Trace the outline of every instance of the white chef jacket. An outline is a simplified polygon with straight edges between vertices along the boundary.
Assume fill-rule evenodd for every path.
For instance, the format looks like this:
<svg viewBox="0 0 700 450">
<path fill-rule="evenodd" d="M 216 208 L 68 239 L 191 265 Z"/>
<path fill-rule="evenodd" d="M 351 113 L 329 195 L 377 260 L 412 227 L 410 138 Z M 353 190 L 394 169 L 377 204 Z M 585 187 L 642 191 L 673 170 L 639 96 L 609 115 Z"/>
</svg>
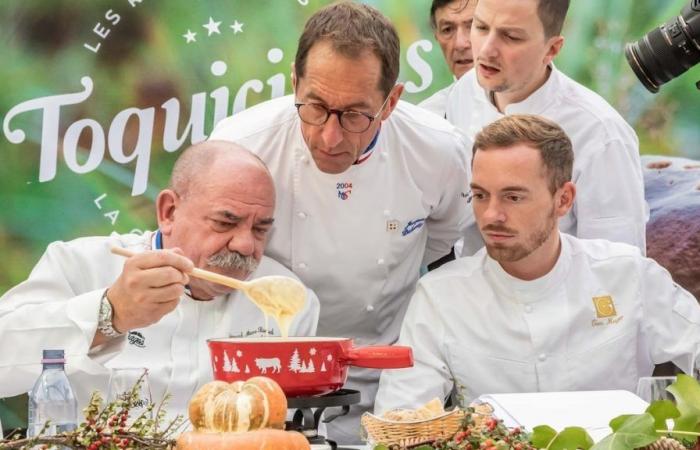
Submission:
<svg viewBox="0 0 700 450">
<path fill-rule="evenodd" d="M 440 116 L 445 118 L 447 102 L 450 91 L 456 82 L 454 82 L 446 87 L 436 92 L 432 95 L 418 104 L 419 107 L 426 109 Z M 468 151 L 472 151 L 469 148 Z"/>
<path fill-rule="evenodd" d="M 573 180 L 578 190 L 572 210 L 558 222 L 560 230 L 582 238 L 599 238 L 636 245 L 644 254 L 646 250 L 645 237 L 645 225 L 648 218 L 648 209 L 644 197 L 644 186 L 638 147 L 638 139 L 633 129 L 624 120 L 602 97 L 569 78 L 551 65 L 551 73 L 545 84 L 523 101 L 505 107 L 505 114 L 537 114 L 554 121 L 564 130 L 572 141 L 574 154 Z M 475 70 L 470 70 L 458 80 L 449 95 L 446 108 L 447 120 L 459 127 L 471 138 L 486 125 L 504 116 L 491 102 L 486 91 L 478 84 Z M 465 234 L 462 256 L 472 255 L 483 246 L 483 241 L 475 223 L 471 221 Z"/>
<path fill-rule="evenodd" d="M 0 398 L 30 391 L 41 370 L 42 349 L 65 349 L 66 371 L 81 408 L 86 405 L 92 391 L 99 390 L 106 396 L 110 367 L 147 367 L 153 401 L 161 401 L 166 391 L 173 395 L 166 408 L 170 415 L 182 414 L 187 418 L 187 402 L 201 385 L 212 380 L 212 369 L 206 340 L 212 338 L 249 335 L 264 330 L 266 325 L 264 314 L 239 291 L 207 301 L 196 301 L 184 295 L 175 310 L 167 314 L 156 324 L 129 332 L 125 337 L 115 339 L 106 344 L 90 349 L 97 325 L 100 300 L 106 288 L 112 285 L 122 271 L 125 258 L 110 253 L 110 246 L 121 246 L 138 252 L 152 249 L 152 232 L 147 232 L 142 235 L 113 233 L 110 237 L 86 237 L 67 242 L 55 242 L 50 245 L 27 279 L 0 298 L 0 340 L 3 344 L 0 354 Z M 311 335 L 315 333 L 319 310 L 318 300 L 313 292 L 309 291 L 305 307 L 290 327 L 290 335 Z M 295 276 L 280 264 L 265 256 L 253 276 L 276 275 Z M 275 322 L 270 319 L 268 334 L 280 335 Z"/>
<path fill-rule="evenodd" d="M 700 351 L 700 307 L 692 295 L 673 282 L 669 273 L 653 260 L 643 257 L 635 246 L 603 240 L 583 240 L 562 233 L 561 253 L 555 266 L 548 274 L 531 282 L 511 277 L 483 249 L 475 255 L 453 261 L 426 275 L 419 282 L 404 321 L 399 342 L 414 347 L 415 368 L 383 372 L 375 407 L 378 413 L 397 407 L 416 406 L 436 397 L 445 399 L 455 383 L 467 401 L 487 393 L 624 389 L 634 391 L 639 377 L 652 375 L 654 364 L 671 360 L 689 374 Z"/>
<path fill-rule="evenodd" d="M 316 292 L 322 304 L 318 330 L 319 335 L 353 337 L 356 344 L 392 344 L 398 337 L 401 321 L 419 275 L 420 266 L 447 254 L 461 234 L 469 213 L 466 200 L 468 187 L 465 149 L 470 148 L 456 129 L 445 120 L 414 105 L 401 101 L 387 120 L 383 122 L 370 158 L 339 174 L 322 173 L 316 166 L 303 138 L 292 95 L 265 102 L 221 121 L 210 138 L 237 142 L 257 154 L 268 165 L 277 186 L 277 210 L 266 253 L 294 271 L 304 283 Z M 360 442 L 359 413 L 372 408 L 380 371 L 369 369 L 352 369 L 346 387 L 362 390 L 362 404 L 351 407 L 351 414 L 329 423 L 329 434 L 341 443 Z"/>
</svg>

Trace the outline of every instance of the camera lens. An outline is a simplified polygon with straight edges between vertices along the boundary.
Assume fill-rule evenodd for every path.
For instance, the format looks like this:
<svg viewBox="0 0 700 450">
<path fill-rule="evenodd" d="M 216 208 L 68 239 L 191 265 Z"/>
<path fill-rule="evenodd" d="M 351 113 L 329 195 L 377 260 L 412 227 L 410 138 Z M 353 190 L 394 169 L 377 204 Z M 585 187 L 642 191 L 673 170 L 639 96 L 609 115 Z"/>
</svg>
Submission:
<svg viewBox="0 0 700 450">
<path fill-rule="evenodd" d="M 658 92 L 659 86 L 682 74 L 700 61 L 700 0 L 693 0 L 683 10 L 681 15 L 674 18 L 663 25 L 652 30 L 636 42 L 625 45 L 625 54 L 628 62 L 637 77 L 650 92 Z"/>
</svg>

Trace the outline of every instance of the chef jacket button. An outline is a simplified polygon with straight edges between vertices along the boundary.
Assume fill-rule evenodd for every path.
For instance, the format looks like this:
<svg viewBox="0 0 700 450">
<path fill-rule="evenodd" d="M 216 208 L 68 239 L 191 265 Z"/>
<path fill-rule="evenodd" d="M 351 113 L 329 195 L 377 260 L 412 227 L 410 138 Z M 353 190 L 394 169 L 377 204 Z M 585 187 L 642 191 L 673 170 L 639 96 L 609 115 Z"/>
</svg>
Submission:
<svg viewBox="0 0 700 450">
<path fill-rule="evenodd" d="M 299 263 L 298 266 L 298 268 L 302 269 L 306 269 L 307 267 L 308 266 L 304 263 Z"/>
<path fill-rule="evenodd" d="M 383 212 L 383 214 L 385 217 L 389 217 L 390 215 L 390 211 L 387 209 L 386 208 Z"/>
<path fill-rule="evenodd" d="M 379 265 L 383 265 L 385 262 L 383 258 L 379 258 L 377 261 L 378 266 Z"/>
<path fill-rule="evenodd" d="M 547 359 L 547 355 L 545 353 L 541 353 L 538 357 L 538 360 L 542 362 L 543 362 Z"/>
<path fill-rule="evenodd" d="M 366 311 L 370 312 L 374 311 L 374 306 L 372 305 L 367 305 L 366 307 Z"/>
<path fill-rule="evenodd" d="M 301 219 L 303 220 L 307 217 L 306 213 L 302 212 L 300 212 L 296 215 Z"/>
<path fill-rule="evenodd" d="M 527 313 L 531 313 L 533 311 L 533 307 L 530 305 L 525 305 L 524 310 Z"/>
<path fill-rule="evenodd" d="M 300 160 L 303 163 L 307 163 L 308 161 L 308 157 L 305 155 L 301 157 Z"/>
<path fill-rule="evenodd" d="M 388 159 L 388 155 L 386 153 L 382 152 L 380 156 L 380 157 L 382 161 L 386 161 Z"/>
</svg>

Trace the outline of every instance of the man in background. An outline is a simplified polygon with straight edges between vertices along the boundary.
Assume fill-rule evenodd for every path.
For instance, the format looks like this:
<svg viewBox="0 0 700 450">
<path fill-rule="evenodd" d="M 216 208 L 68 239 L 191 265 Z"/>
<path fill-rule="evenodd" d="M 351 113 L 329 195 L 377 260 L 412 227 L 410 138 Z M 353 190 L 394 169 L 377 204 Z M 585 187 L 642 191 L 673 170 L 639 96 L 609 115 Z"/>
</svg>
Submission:
<svg viewBox="0 0 700 450">
<path fill-rule="evenodd" d="M 473 59 L 471 47 L 470 32 L 477 0 L 433 0 L 430 10 L 430 23 L 435 38 L 439 44 L 450 71 L 457 80 L 473 67 Z M 448 93 L 454 83 L 451 83 L 418 105 L 444 117 L 445 115 L 446 103 Z"/>
<path fill-rule="evenodd" d="M 569 4 L 569 0 L 479 0 L 475 10 L 471 34 L 475 68 L 458 80 L 450 92 L 447 104 L 447 119 L 472 137 L 485 126 L 506 115 L 520 113 L 537 114 L 550 119 L 562 127 L 572 141 L 575 155 L 573 178 L 579 192 L 572 208 L 559 222 L 561 231 L 583 238 L 601 238 L 634 245 L 645 253 L 645 226 L 648 216 L 636 133 L 603 98 L 561 73 L 552 62 L 561 49 L 564 42 L 561 32 Z M 471 222 L 465 235 L 462 255 L 473 255 L 484 243 L 476 225 Z"/>
<path fill-rule="evenodd" d="M 321 304 L 318 335 L 354 338 L 357 344 L 393 344 L 398 337 L 401 322 L 419 275 L 420 267 L 447 254 L 462 232 L 468 214 L 467 189 L 466 143 L 449 122 L 421 108 L 399 100 L 403 86 L 396 84 L 399 71 L 399 40 L 393 24 L 377 10 L 368 5 L 351 2 L 337 2 L 316 12 L 307 22 L 299 41 L 293 71 L 294 95 L 265 102 L 219 122 L 211 138 L 234 141 L 250 149 L 267 163 L 277 186 L 279 208 L 266 253 L 286 265 L 318 294 Z M 359 416 L 372 408 L 379 378 L 379 370 L 351 368 L 345 387 L 362 391 L 362 403 L 352 407 L 348 416 L 340 417 L 327 424 L 330 437 L 341 443 L 361 443 Z"/>
</svg>

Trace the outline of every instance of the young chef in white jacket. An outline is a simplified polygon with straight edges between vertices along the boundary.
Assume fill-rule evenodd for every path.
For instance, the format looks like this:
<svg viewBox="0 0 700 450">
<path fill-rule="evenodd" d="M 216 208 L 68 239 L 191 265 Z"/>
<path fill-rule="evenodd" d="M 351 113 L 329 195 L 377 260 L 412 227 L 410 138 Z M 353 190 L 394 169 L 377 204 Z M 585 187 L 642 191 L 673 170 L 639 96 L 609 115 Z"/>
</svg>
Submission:
<svg viewBox="0 0 700 450">
<path fill-rule="evenodd" d="M 486 393 L 623 389 L 634 391 L 639 377 L 650 376 L 655 364 L 671 360 L 689 374 L 700 350 L 700 307 L 693 296 L 672 281 L 670 274 L 653 260 L 643 257 L 635 246 L 603 240 L 582 240 L 557 231 L 557 221 L 571 209 L 577 191 L 571 180 L 573 154 L 570 141 L 557 125 L 536 115 L 510 115 L 489 125 L 476 135 L 471 184 L 475 217 L 487 246 L 475 255 L 453 261 L 421 278 L 402 327 L 399 343 L 413 347 L 415 367 L 383 372 L 375 407 L 377 414 L 396 407 L 415 407 L 435 397 L 444 399 L 455 385 L 468 401 Z"/>
<path fill-rule="evenodd" d="M 318 11 L 309 20 L 300 39 L 293 72 L 294 95 L 269 101 L 221 121 L 215 129 L 211 138 L 236 141 L 261 157 L 269 167 L 278 189 L 278 210 L 266 253 L 294 271 L 319 297 L 321 304 L 318 335 L 352 337 L 360 344 L 391 344 L 397 339 L 403 315 L 418 278 L 420 266 L 446 255 L 462 233 L 467 214 L 466 143 L 448 122 L 416 106 L 399 101 L 403 86 L 395 84 L 399 70 L 399 40 L 393 25 L 375 9 L 367 5 L 341 1 Z M 343 443 L 361 443 L 359 414 L 372 407 L 380 371 L 352 368 L 346 387 L 362 390 L 362 404 L 353 406 L 349 416 L 338 418 L 329 424 L 329 436 Z"/>
<path fill-rule="evenodd" d="M 430 9 L 430 23 L 435 38 L 439 44 L 446 62 L 452 74 L 458 79 L 473 67 L 473 59 L 471 47 L 470 33 L 475 7 L 478 0 L 433 0 Z M 445 117 L 447 99 L 450 89 L 454 86 L 454 82 L 438 91 L 428 98 L 419 103 L 420 107 L 427 109 L 442 117 Z"/>
<path fill-rule="evenodd" d="M 572 141 L 575 158 L 573 178 L 579 194 L 570 211 L 560 221 L 560 230 L 581 238 L 600 238 L 633 244 L 645 252 L 645 226 L 648 215 L 636 133 L 603 98 L 569 78 L 554 67 L 552 61 L 561 49 L 564 39 L 560 34 L 570 0 L 478 0 L 471 32 L 472 49 L 476 66 L 456 82 L 447 101 L 446 119 L 461 129 L 471 138 L 484 126 L 505 115 L 520 113 L 537 114 L 553 120 L 564 129 Z M 475 223 L 469 223 L 461 255 L 472 255 L 484 245 Z"/>
<path fill-rule="evenodd" d="M 258 158 L 232 143 L 210 141 L 189 148 L 179 157 L 172 174 L 170 187 L 159 194 L 156 204 L 159 231 L 142 235 L 113 233 L 110 237 L 90 237 L 51 243 L 27 280 L 7 292 L 0 300 L 0 342 L 4 343 L 0 357 L 0 398 L 29 391 L 41 370 L 42 349 L 61 348 L 65 350 L 67 373 L 82 409 L 94 389 L 106 394 L 110 367 L 146 367 L 153 399 L 158 402 L 167 391 L 173 395 L 167 409 L 170 414 L 186 414 L 187 403 L 198 387 L 213 379 L 206 339 L 262 333 L 280 335 L 272 320 L 266 330 L 264 315 L 239 291 L 186 275 L 194 266 L 242 279 L 267 275 L 295 276 L 280 264 L 262 255 L 267 234 L 272 224 L 275 201 L 275 190 L 269 172 Z M 305 308 L 294 321 L 289 335 L 314 335 L 319 312 L 318 299 L 309 291 Z M 124 247 L 139 253 L 129 259 L 109 253 L 112 246 Z M 254 366 L 250 376 L 259 375 Z"/>
</svg>

